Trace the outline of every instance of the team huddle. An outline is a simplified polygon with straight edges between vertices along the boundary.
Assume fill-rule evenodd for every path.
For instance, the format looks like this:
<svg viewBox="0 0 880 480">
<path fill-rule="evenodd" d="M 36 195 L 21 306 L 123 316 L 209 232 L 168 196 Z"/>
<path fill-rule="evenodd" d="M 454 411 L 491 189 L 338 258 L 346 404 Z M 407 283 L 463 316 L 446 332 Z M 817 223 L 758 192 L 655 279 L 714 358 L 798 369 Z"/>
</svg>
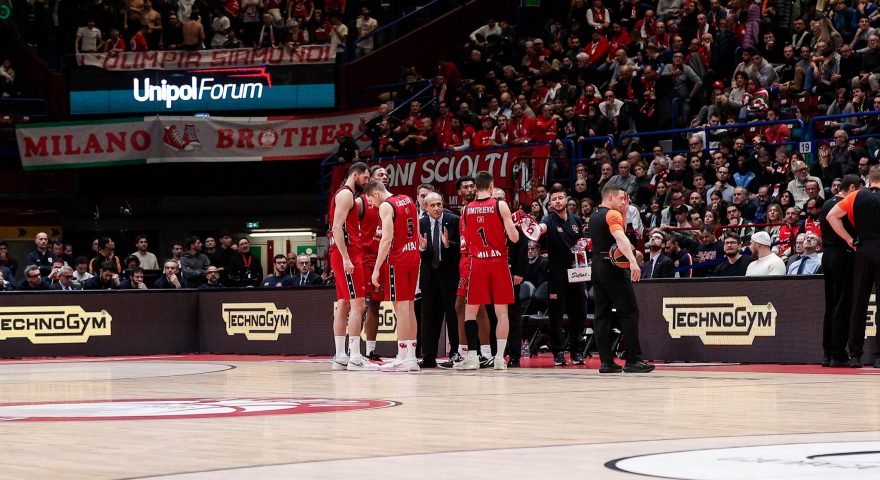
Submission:
<svg viewBox="0 0 880 480">
<path fill-rule="evenodd" d="M 420 232 L 418 207 L 410 196 L 391 194 L 386 187 L 388 176 L 383 169 L 374 167 L 372 176 L 365 163 L 356 163 L 349 168 L 347 180 L 334 194 L 330 203 L 330 265 L 335 277 L 338 302 L 333 325 L 336 351 L 332 370 L 414 372 L 421 370 L 416 358 L 417 328 L 414 303 L 418 285 L 421 254 L 427 247 L 427 235 Z M 474 175 L 472 192 L 463 198 L 468 202 L 462 209 L 459 226 L 461 246 L 460 276 L 457 305 L 464 304 L 464 315 L 459 317 L 468 341 L 449 362 L 454 369 L 469 370 L 478 369 L 490 362 L 495 369 L 507 369 L 504 356 L 509 328 L 507 308 L 514 300 L 514 290 L 507 257 L 507 242 L 518 242 L 519 233 L 513 221 L 510 208 L 494 187 L 492 175 L 486 171 Z M 392 302 L 397 322 L 398 352 L 394 360 L 380 365 L 369 360 L 378 358 L 374 353 L 376 329 L 371 325 L 380 300 Z M 484 305 L 493 305 L 497 319 L 497 354 L 492 358 L 486 358 L 488 323 Z M 361 354 L 360 337 L 365 309 L 367 313 L 367 356 Z M 346 354 L 346 332 L 348 336 L 348 354 Z"/>
</svg>

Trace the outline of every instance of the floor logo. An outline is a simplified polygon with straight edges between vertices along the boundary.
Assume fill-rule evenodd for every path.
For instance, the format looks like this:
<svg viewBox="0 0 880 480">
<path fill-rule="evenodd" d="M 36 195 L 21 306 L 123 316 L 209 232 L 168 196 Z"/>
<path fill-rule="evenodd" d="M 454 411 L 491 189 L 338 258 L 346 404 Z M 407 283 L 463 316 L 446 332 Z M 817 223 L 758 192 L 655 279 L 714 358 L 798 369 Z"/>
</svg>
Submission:
<svg viewBox="0 0 880 480">
<path fill-rule="evenodd" d="M 229 417 L 265 415 L 283 415 L 348 411 L 398 406 L 399 402 L 380 400 L 321 398 L 219 398 L 130 399 L 106 401 L 0 404 L 0 421 L 69 421 L 175 419 Z"/>
<path fill-rule="evenodd" d="M 753 305 L 747 296 L 733 296 L 731 297 L 666 297 L 663 301 L 663 314 L 668 324 L 668 330 L 671 338 L 680 338 L 690 336 L 698 336 L 705 345 L 752 345 L 756 336 L 775 336 L 777 311 L 771 302 L 765 305 Z"/>
<path fill-rule="evenodd" d="M 682 480 L 700 479 L 705 480 L 747 480 L 777 478 L 796 478 L 800 480 L 823 480 L 835 478 L 843 478 L 855 480 L 880 478 L 880 442 L 875 441 L 859 442 L 807 443 L 724 448 L 645 455 L 611 461 L 605 465 L 609 468 L 635 474 Z"/>
</svg>

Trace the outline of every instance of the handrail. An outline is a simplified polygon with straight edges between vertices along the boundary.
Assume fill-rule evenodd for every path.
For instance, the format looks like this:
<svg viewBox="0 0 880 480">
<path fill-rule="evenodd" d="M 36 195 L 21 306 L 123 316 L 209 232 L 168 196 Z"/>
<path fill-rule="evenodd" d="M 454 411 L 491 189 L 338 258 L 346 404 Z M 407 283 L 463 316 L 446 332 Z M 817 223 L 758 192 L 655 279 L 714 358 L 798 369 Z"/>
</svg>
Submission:
<svg viewBox="0 0 880 480">
<path fill-rule="evenodd" d="M 813 117 L 808 124 L 809 139 L 814 140 L 814 127 L 816 122 L 846 118 L 861 117 L 876 115 L 880 115 L 880 111 L 876 110 L 870 110 L 872 111 L 857 112 L 845 113 L 821 116 Z"/>
</svg>

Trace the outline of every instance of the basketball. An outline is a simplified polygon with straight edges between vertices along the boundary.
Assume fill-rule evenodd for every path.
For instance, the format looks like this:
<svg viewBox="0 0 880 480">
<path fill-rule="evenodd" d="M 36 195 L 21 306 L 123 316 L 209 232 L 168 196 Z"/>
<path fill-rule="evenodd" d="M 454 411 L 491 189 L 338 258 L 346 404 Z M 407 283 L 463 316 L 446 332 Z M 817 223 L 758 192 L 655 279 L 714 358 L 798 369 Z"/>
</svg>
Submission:
<svg viewBox="0 0 880 480">
<path fill-rule="evenodd" d="M 616 244 L 611 247 L 609 253 L 609 257 L 612 263 L 619 268 L 626 269 L 630 268 L 630 263 L 627 259 L 623 252 L 619 250 Z"/>
</svg>

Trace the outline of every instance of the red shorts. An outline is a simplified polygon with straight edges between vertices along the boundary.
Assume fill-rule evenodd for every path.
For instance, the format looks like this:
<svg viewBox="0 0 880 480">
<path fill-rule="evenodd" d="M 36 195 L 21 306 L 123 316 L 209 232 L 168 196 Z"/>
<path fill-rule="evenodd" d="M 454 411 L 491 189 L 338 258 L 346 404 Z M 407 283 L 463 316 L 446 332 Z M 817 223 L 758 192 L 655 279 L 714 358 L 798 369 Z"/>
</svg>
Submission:
<svg viewBox="0 0 880 480">
<path fill-rule="evenodd" d="M 468 279 L 470 275 L 470 257 L 462 257 L 460 260 L 459 270 L 460 276 L 457 292 L 457 296 L 465 298 L 467 297 L 468 283 Z"/>
<path fill-rule="evenodd" d="M 365 296 L 365 287 L 363 265 L 359 258 L 352 258 L 354 269 L 349 275 L 344 272 L 342 256 L 335 250 L 330 253 L 330 263 L 336 282 L 335 281 L 338 300 L 351 300 L 357 298 L 361 298 Z"/>
<path fill-rule="evenodd" d="M 388 264 L 386 271 L 388 281 L 385 285 L 384 300 L 389 301 L 415 301 L 416 289 L 418 285 L 419 269 L 418 265 L 409 266 L 405 265 L 396 265 Z"/>
<path fill-rule="evenodd" d="M 387 269 L 383 268 L 380 271 L 380 279 L 379 277 L 380 287 L 374 286 L 372 282 L 372 274 L 376 263 L 363 264 L 363 270 L 365 286 L 365 295 L 367 296 L 372 300 L 381 301 L 384 296 L 384 291 L 387 285 Z"/>
<path fill-rule="evenodd" d="M 509 267 L 506 260 L 488 260 L 476 259 L 471 263 L 470 276 L 468 281 L 467 300 L 467 305 L 486 305 L 490 304 L 507 305 L 514 303 L 514 294 L 512 280 Z"/>
</svg>

